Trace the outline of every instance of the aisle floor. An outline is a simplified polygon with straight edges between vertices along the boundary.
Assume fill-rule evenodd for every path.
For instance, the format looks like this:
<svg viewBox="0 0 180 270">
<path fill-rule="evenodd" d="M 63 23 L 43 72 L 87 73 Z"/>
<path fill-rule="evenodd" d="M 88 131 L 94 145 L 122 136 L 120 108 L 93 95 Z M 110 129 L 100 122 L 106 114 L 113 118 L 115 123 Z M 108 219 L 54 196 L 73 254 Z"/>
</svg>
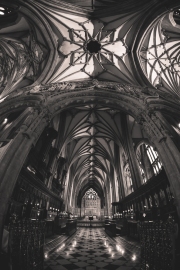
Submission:
<svg viewBox="0 0 180 270">
<path fill-rule="evenodd" d="M 118 247 L 113 240 L 106 235 L 103 228 L 79 228 L 74 236 L 69 243 L 59 246 L 49 257 L 45 259 L 44 270 L 79 270 L 83 269 L 88 270 L 96 270 L 100 269 L 115 270 L 140 270 L 140 265 L 139 250 L 133 245 L 126 241 L 122 238 L 118 237 Z"/>
</svg>

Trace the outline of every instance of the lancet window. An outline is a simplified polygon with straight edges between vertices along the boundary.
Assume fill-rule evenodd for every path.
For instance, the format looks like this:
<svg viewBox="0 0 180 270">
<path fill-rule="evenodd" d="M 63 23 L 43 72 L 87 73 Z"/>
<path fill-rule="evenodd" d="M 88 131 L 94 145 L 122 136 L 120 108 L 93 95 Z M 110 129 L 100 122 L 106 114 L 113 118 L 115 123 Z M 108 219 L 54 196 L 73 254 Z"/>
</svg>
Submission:
<svg viewBox="0 0 180 270">
<path fill-rule="evenodd" d="M 148 144 L 144 143 L 143 143 L 137 147 L 136 156 L 138 161 L 143 183 L 144 183 L 149 179 L 155 175 L 159 174 L 162 169 L 162 163 L 158 155 L 157 151 L 154 150 L 153 147 Z"/>
</svg>

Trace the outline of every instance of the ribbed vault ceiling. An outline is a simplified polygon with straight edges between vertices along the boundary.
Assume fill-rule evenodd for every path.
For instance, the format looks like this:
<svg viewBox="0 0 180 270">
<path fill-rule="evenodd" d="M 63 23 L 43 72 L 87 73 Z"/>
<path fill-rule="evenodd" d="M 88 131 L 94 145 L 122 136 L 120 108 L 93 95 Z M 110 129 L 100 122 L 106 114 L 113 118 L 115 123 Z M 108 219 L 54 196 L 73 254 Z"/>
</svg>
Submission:
<svg viewBox="0 0 180 270">
<path fill-rule="evenodd" d="M 133 0 L 123 1 L 119 2 L 114 0 L 110 1 L 75 1 L 71 0 L 63 2 L 51 1 L 25 1 L 17 0 L 14 12 L 20 7 L 16 20 L 5 27 L 0 28 L 0 70 L 2 75 L 0 81 L 0 85 L 1 97 L 3 98 L 18 88 L 21 88 L 32 83 L 36 84 L 58 83 L 64 81 L 89 80 L 89 79 L 96 78 L 101 81 L 123 82 L 138 85 L 143 71 L 150 83 L 154 86 L 164 90 L 170 91 L 179 96 L 179 29 L 173 18 L 173 12 L 164 15 L 152 25 L 145 35 L 142 35 L 137 49 L 136 39 L 139 29 L 145 18 L 144 14 L 150 11 L 153 7 L 154 1 L 139 1 L 135 4 Z M 96 10 L 91 8 L 91 12 L 86 10 L 87 5 L 91 2 L 94 6 L 102 8 Z M 136 56 L 141 65 L 142 70 L 137 70 Z M 86 9 L 79 9 L 78 6 Z M 10 0 L 11 7 L 13 7 Z"/>
<path fill-rule="evenodd" d="M 36 87 L 35 91 L 37 95 L 41 85 L 53 84 L 64 83 L 63 91 L 73 89 L 73 82 L 71 87 L 63 82 L 84 81 L 94 79 L 100 81 L 109 81 L 108 87 L 113 82 L 144 86 L 151 85 L 160 89 L 159 93 L 167 92 L 179 97 L 180 78 L 179 55 L 179 28 L 173 23 L 172 12 L 162 16 L 153 23 L 149 18 L 149 25 L 143 26 L 146 14 L 150 14 L 155 1 L 142 0 L 138 1 L 131 0 L 125 1 L 112 0 L 84 1 L 73 0 L 61 1 L 47 1 L 43 0 L 35 1 L 25 1 L 17 0 L 16 5 L 20 7 L 15 20 L 0 29 L 0 85 L 1 101 L 12 94 L 26 86 L 32 85 Z M 108 182 L 112 179 L 117 179 L 116 175 L 112 177 L 112 170 L 116 171 L 118 166 L 115 155 L 116 144 L 121 151 L 125 151 L 125 144 L 122 120 L 126 115 L 118 110 L 102 106 L 92 102 L 92 104 L 80 107 L 75 107 L 64 111 L 53 119 L 53 126 L 61 135 L 58 143 L 59 155 L 65 157 L 68 176 L 74 184 L 72 191 L 83 196 L 88 187 L 94 186 L 97 193 L 102 195 Z M 132 117 L 128 115 L 128 122 L 132 138 L 141 138 L 145 137 L 138 125 Z M 62 119 L 63 128 L 57 129 L 60 119 Z"/>
<path fill-rule="evenodd" d="M 121 82 L 122 80 L 131 83 L 136 81 L 132 74 L 130 67 L 128 53 L 129 52 L 128 45 L 131 33 L 129 33 L 133 24 L 140 14 L 140 12 L 127 14 L 129 15 L 124 14 L 96 19 L 83 16 L 78 16 L 64 13 L 52 6 L 45 6 L 40 3 L 36 3 L 37 7 L 43 12 L 53 26 L 58 42 L 58 48 L 59 58 L 55 60 L 57 61 L 55 71 L 47 83 L 56 83 L 56 82 L 73 80 L 95 78 Z M 94 50 L 88 50 L 88 45 L 91 42 L 95 42 L 99 44 L 100 48 L 98 51 Z"/>
<path fill-rule="evenodd" d="M 108 108 L 102 107 L 98 105 L 91 105 L 84 107 L 79 107 L 68 112 L 67 110 L 66 118 L 66 122 L 64 130 L 64 141 L 62 147 L 62 153 L 64 149 L 68 149 L 68 153 L 71 153 L 68 156 L 68 167 L 72 166 L 73 170 L 73 174 L 74 180 L 80 187 L 83 182 L 87 180 L 92 183 L 93 182 L 99 182 L 101 186 L 104 186 L 104 179 L 106 179 L 106 175 L 110 176 L 110 164 L 114 167 L 114 150 L 112 146 L 113 141 L 120 145 L 123 143 L 121 136 L 121 123 L 120 114 L 118 111 Z"/>
<path fill-rule="evenodd" d="M 120 164 L 118 166 L 115 154 L 115 148 L 119 147 L 124 153 L 124 145 L 122 117 L 123 113 L 112 108 L 106 107 L 96 104 L 91 104 L 82 107 L 78 107 L 70 109 L 64 112 L 62 116 L 58 115 L 53 120 L 54 127 L 57 127 L 60 117 L 61 117 L 64 124 L 61 136 L 61 148 L 60 155 L 67 157 L 66 166 L 68 170 L 68 176 L 73 184 L 73 193 L 77 194 L 79 201 L 90 186 L 93 187 L 99 195 L 102 200 L 104 192 L 111 181 L 114 181 L 114 173 L 112 176 L 112 170 L 117 171 Z M 133 118 L 129 116 L 129 125 L 132 138 L 143 138 L 146 136 L 142 132 L 140 127 Z"/>
</svg>

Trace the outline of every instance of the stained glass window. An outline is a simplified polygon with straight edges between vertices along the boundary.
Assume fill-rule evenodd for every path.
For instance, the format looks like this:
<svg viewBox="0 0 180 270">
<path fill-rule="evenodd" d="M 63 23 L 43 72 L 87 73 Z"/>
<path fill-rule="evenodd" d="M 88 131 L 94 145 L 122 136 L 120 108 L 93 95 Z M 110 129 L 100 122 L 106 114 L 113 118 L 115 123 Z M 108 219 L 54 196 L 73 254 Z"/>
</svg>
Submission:
<svg viewBox="0 0 180 270">
<path fill-rule="evenodd" d="M 98 196 L 96 192 L 91 188 L 85 193 L 84 197 L 87 199 L 93 200 L 91 199 L 96 200 L 97 196 Z"/>
</svg>

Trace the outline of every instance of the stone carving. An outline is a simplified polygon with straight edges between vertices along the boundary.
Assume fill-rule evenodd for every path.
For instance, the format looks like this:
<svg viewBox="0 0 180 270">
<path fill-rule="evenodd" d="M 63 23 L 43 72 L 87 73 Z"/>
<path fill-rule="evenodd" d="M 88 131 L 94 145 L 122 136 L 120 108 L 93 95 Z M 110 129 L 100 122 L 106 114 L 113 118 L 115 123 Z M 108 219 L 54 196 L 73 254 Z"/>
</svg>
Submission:
<svg viewBox="0 0 180 270">
<path fill-rule="evenodd" d="M 111 82 L 98 81 L 97 79 L 95 80 L 77 82 L 64 82 L 46 85 L 37 85 L 32 87 L 28 86 L 23 89 L 19 89 L 19 95 L 17 98 L 18 105 L 16 105 L 16 99 L 13 94 L 8 97 L 8 101 L 13 98 L 12 109 L 21 105 L 18 101 L 19 97 L 25 93 L 29 96 L 34 95 L 37 97 L 36 103 L 29 101 L 25 101 L 27 106 L 28 107 L 32 107 L 36 104 L 39 111 L 42 116 L 38 115 L 38 111 L 36 112 L 38 116 L 32 115 L 28 117 L 25 124 L 28 128 L 30 133 L 34 131 L 38 134 L 39 124 L 41 120 L 44 124 L 49 122 L 53 115 L 59 110 L 68 105 L 72 104 L 75 100 L 80 102 L 86 103 L 86 96 L 89 100 L 92 96 L 92 101 L 97 97 L 102 96 L 104 102 L 112 103 L 112 97 L 117 107 L 128 109 L 128 113 L 133 113 L 137 121 L 147 133 L 150 137 L 159 138 L 159 140 L 163 139 L 167 136 L 167 132 L 164 128 L 159 118 L 156 114 L 152 114 L 149 109 L 145 108 L 146 99 L 151 98 L 151 95 L 145 93 L 143 88 L 126 84 Z M 31 121 L 35 122 L 31 126 Z M 24 127 L 24 133 L 27 128 Z M 131 111 L 133 107 L 135 111 Z M 24 101 L 20 102 L 24 104 Z"/>
<path fill-rule="evenodd" d="M 161 133 L 165 136 L 169 135 L 168 134 L 168 132 L 163 125 L 161 121 L 156 112 L 152 114 L 151 117 L 151 118 L 159 129 Z"/>
<path fill-rule="evenodd" d="M 167 136 L 167 132 L 164 128 L 158 116 L 153 113 L 152 113 L 148 115 L 148 114 L 144 112 L 141 116 L 140 124 L 142 125 L 142 129 L 152 138 L 150 139 L 158 139 L 158 141 L 165 140 Z"/>
<path fill-rule="evenodd" d="M 28 128 L 34 120 L 38 115 L 38 111 L 37 110 L 33 110 L 35 111 L 27 117 L 24 123 L 24 126 L 25 124 Z"/>
<path fill-rule="evenodd" d="M 116 83 L 110 82 L 106 82 L 95 80 L 88 80 L 90 81 L 76 82 L 71 83 L 67 82 L 64 82 L 46 85 L 47 86 L 41 86 L 39 89 L 39 91 L 49 91 L 68 90 L 81 89 L 85 88 L 86 89 L 90 87 L 92 90 L 94 87 L 94 86 L 98 88 L 104 88 L 121 91 L 125 91 L 127 93 L 129 92 L 134 93 L 135 91 L 139 93 L 140 93 L 141 89 L 140 87 L 137 91 L 136 87 L 133 87 L 129 85 L 127 85 Z M 36 92 L 37 88 L 36 86 L 34 90 L 30 87 L 25 88 L 30 90 L 28 91 Z"/>
<path fill-rule="evenodd" d="M 38 93 L 40 90 L 40 85 L 37 85 L 32 88 L 31 89 L 29 92 L 30 93 Z"/>
</svg>

